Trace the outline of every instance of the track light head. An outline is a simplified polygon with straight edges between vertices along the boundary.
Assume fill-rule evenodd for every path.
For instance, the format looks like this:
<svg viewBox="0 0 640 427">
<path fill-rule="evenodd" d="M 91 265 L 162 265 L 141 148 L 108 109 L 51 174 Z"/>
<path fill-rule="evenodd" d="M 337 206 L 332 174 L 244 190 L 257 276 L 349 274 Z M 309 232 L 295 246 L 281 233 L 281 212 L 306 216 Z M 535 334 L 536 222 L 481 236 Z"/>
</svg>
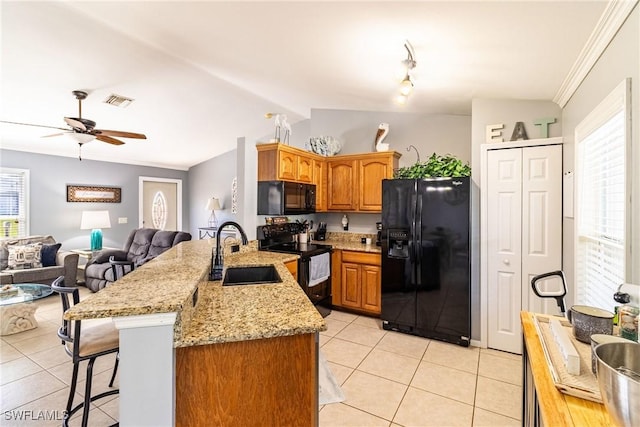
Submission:
<svg viewBox="0 0 640 427">
<path fill-rule="evenodd" d="M 400 88 L 400 93 L 405 96 L 407 96 L 412 92 L 414 85 L 409 75 L 407 74 L 401 83 Z"/>
</svg>

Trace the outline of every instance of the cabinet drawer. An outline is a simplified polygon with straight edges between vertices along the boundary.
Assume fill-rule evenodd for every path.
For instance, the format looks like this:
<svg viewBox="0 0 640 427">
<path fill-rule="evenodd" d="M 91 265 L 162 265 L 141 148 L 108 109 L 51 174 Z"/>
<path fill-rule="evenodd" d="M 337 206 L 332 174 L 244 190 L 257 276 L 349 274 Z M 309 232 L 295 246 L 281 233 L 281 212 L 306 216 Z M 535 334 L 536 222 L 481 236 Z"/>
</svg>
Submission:
<svg viewBox="0 0 640 427">
<path fill-rule="evenodd" d="M 345 262 L 360 264 L 377 265 L 381 265 L 381 254 L 377 253 L 370 253 L 364 252 L 350 251 L 342 250 L 342 261 Z"/>
</svg>

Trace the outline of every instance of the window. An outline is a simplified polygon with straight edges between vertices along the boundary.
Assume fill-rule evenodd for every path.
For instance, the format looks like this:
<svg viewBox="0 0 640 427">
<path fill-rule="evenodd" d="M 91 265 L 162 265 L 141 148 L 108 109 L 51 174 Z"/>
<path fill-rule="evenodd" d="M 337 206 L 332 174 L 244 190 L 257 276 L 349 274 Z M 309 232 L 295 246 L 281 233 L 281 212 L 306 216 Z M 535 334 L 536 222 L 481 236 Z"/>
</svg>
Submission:
<svg viewBox="0 0 640 427">
<path fill-rule="evenodd" d="M 627 218 L 629 217 L 627 166 L 628 151 L 630 136 L 629 83 L 626 79 L 576 127 L 576 183 L 577 187 L 575 273 L 576 277 L 576 303 L 594 306 L 613 311 L 614 304 L 613 295 L 620 284 L 626 282 L 627 272 L 626 261 L 629 249 Z"/>
<path fill-rule="evenodd" d="M 154 195 L 152 206 L 152 218 L 153 224 L 156 229 L 164 230 L 167 220 L 167 202 L 163 192 L 159 191 Z"/>
<path fill-rule="evenodd" d="M 28 199 L 29 177 L 29 170 L 20 169 L 0 168 L 0 237 L 20 237 L 27 236 L 29 232 Z"/>
</svg>

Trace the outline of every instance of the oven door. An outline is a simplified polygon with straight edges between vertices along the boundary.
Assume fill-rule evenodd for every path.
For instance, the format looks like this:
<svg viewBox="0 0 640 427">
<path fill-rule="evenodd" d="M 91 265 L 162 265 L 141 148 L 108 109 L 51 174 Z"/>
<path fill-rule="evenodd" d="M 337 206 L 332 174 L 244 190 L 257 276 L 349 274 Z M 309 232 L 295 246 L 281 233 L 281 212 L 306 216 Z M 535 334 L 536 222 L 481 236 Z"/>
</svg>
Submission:
<svg viewBox="0 0 640 427">
<path fill-rule="evenodd" d="M 331 251 L 327 251 L 322 253 L 310 256 L 303 256 L 299 259 L 298 272 L 298 280 L 300 285 L 307 295 L 310 300 L 316 307 L 322 316 L 325 317 L 330 313 L 331 303 Z"/>
</svg>

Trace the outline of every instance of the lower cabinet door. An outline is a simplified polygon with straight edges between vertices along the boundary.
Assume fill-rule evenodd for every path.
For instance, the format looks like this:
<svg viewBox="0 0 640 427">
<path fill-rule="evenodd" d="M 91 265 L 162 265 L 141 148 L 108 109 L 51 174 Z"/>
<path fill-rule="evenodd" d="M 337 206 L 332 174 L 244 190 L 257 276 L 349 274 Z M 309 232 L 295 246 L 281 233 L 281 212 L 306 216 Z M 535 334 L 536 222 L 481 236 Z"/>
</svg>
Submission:
<svg viewBox="0 0 640 427">
<path fill-rule="evenodd" d="M 360 266 L 356 264 L 346 263 L 342 263 L 342 275 L 341 298 L 341 302 L 343 307 L 360 308 L 361 306 Z"/>
<path fill-rule="evenodd" d="M 365 265 L 361 265 L 362 297 L 362 309 L 374 312 L 379 314 L 381 310 L 381 269 L 379 266 Z"/>
</svg>

